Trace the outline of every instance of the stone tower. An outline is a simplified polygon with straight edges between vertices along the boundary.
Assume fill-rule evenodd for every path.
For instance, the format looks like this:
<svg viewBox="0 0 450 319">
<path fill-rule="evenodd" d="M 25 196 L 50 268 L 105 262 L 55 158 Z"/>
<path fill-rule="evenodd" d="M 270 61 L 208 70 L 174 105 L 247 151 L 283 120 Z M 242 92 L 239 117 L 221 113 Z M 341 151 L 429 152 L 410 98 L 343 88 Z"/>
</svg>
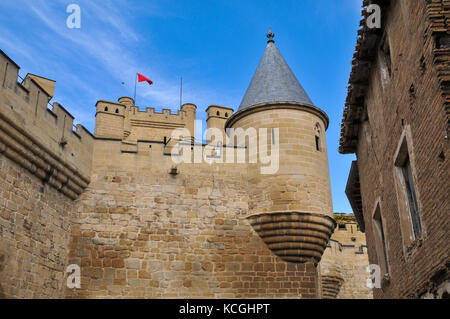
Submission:
<svg viewBox="0 0 450 319">
<path fill-rule="evenodd" d="M 326 113 L 314 105 L 275 45 L 273 32 L 269 32 L 267 36 L 269 40 L 263 56 L 238 110 L 226 123 L 226 128 L 259 129 L 263 128 L 272 131 L 267 142 L 279 147 L 279 170 L 273 174 L 263 175 L 260 169 L 262 164 L 250 164 L 248 170 L 249 207 L 248 218 L 251 225 L 272 251 L 284 261 L 298 263 L 310 261 L 319 262 L 336 224 L 333 218 L 327 151 L 325 132 L 329 123 Z M 254 154 L 250 154 L 250 160 L 260 155 L 259 150 Z"/>
</svg>

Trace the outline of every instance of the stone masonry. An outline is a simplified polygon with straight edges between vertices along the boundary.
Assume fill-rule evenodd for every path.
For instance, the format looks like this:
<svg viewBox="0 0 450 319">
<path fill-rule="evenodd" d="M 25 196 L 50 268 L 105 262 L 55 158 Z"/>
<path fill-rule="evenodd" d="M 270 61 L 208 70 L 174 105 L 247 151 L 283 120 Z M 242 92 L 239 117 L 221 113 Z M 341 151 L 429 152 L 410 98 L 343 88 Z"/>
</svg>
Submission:
<svg viewBox="0 0 450 319">
<path fill-rule="evenodd" d="M 254 105 L 243 104 L 235 114 L 232 108 L 214 105 L 208 107 L 208 127 L 218 129 L 225 143 L 201 144 L 193 139 L 197 106 L 185 103 L 175 115 L 170 110 L 140 109 L 129 96 L 114 101 L 97 101 L 95 135 L 91 134 L 80 125 L 73 127 L 73 118 L 58 102 L 47 108 L 55 87 L 55 81 L 31 74 L 18 83 L 19 66 L 4 53 L 0 51 L 0 179 L 0 298 L 325 298 L 321 279 L 323 274 L 321 260 L 336 243 L 350 253 L 340 253 L 338 257 L 324 257 L 326 267 L 340 269 L 341 298 L 364 298 L 370 295 L 359 289 L 366 275 L 364 267 L 355 267 L 368 262 L 357 254 L 364 246 L 355 224 L 345 224 L 346 230 L 339 229 L 333 217 L 325 132 L 329 121 L 327 115 L 310 101 L 276 47 L 271 32 L 266 51 L 248 91 L 247 101 L 256 101 Z M 226 163 L 219 160 L 243 151 L 248 160 L 261 154 L 250 152 L 249 141 L 233 144 L 224 128 L 251 128 L 268 130 L 267 148 L 279 146 L 280 155 L 279 170 L 267 175 L 260 173 L 265 166 L 260 163 Z M 204 152 L 213 163 L 177 163 L 175 159 L 184 155 L 179 148 L 184 145 L 183 149 Z M 81 272 L 81 288 L 67 288 L 68 265 L 79 265 Z M 265 95 L 265 78 L 281 89 Z M 349 236 L 354 230 L 357 239 L 350 250 Z M 182 136 L 172 136 L 175 129 L 183 129 Z M 281 83 L 288 83 L 285 91 Z"/>
</svg>

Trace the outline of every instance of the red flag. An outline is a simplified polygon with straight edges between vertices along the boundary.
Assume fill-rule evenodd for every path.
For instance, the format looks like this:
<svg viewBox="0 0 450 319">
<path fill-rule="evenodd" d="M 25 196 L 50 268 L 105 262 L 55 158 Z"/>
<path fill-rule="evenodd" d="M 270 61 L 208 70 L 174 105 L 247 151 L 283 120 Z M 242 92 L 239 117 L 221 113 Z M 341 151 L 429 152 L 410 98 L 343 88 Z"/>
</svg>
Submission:
<svg viewBox="0 0 450 319">
<path fill-rule="evenodd" d="M 151 80 L 142 75 L 138 73 L 137 76 L 138 74 L 138 82 L 142 82 L 146 81 L 149 85 L 152 85 L 153 83 Z"/>
</svg>

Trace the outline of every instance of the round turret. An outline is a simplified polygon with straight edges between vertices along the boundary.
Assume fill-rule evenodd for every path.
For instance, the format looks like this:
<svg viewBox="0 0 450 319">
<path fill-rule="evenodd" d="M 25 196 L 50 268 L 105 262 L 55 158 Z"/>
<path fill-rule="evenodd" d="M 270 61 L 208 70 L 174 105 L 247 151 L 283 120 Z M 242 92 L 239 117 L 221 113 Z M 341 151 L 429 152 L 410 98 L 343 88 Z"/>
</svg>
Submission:
<svg viewBox="0 0 450 319">
<path fill-rule="evenodd" d="M 131 129 L 130 114 L 131 110 L 135 105 L 134 99 L 130 97 L 122 97 L 118 99 L 118 103 L 125 105 L 125 114 L 123 136 L 124 140 L 125 138 L 126 140 L 131 133 Z"/>
<path fill-rule="evenodd" d="M 249 164 L 249 214 L 248 219 L 255 230 L 273 252 L 285 261 L 301 263 L 311 261 L 318 264 L 336 225 L 333 215 L 326 140 L 324 135 L 330 121 L 324 111 L 315 107 L 276 47 L 271 33 L 266 50 L 238 111 L 226 123 L 226 128 L 249 130 L 253 128 L 259 133 L 261 129 L 268 131 L 268 149 L 273 151 L 279 148 L 279 167 L 277 171 L 268 175 L 262 174 L 261 167 L 265 165 L 259 161 L 255 164 Z M 250 155 L 250 159 L 260 159 L 260 146 L 255 153 Z M 249 138 L 248 143 L 257 142 Z M 247 144 L 247 149 L 253 149 Z"/>
</svg>

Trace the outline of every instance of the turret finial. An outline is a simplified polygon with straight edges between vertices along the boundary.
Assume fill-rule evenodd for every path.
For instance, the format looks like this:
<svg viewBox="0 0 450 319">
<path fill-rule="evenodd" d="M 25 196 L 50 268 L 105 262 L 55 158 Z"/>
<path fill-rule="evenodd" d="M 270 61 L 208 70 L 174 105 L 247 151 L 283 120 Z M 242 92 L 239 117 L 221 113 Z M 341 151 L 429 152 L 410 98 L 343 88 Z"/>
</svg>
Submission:
<svg viewBox="0 0 450 319">
<path fill-rule="evenodd" d="M 274 43 L 275 41 L 273 40 L 275 36 L 274 32 L 273 34 L 272 31 L 271 26 L 269 29 L 269 33 L 267 35 L 268 40 L 269 38 L 268 43 Z"/>
</svg>

